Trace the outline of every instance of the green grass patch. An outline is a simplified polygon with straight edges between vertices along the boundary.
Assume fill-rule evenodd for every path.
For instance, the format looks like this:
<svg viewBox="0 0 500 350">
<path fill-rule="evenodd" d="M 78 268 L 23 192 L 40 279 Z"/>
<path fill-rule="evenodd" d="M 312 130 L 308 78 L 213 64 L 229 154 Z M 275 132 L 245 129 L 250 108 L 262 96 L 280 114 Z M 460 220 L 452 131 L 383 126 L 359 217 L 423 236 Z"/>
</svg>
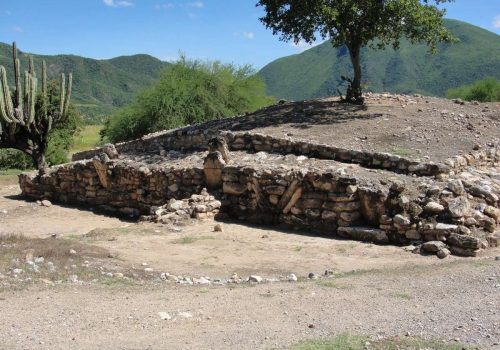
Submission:
<svg viewBox="0 0 500 350">
<path fill-rule="evenodd" d="M 349 289 L 353 289 L 353 286 L 349 285 L 341 285 L 337 284 L 337 282 L 333 280 L 317 280 L 316 284 L 319 286 L 328 288 L 332 288 L 342 290 Z"/>
<path fill-rule="evenodd" d="M 174 241 L 174 243 L 179 244 L 190 244 L 200 240 L 212 240 L 216 238 L 213 236 L 185 236 L 181 238 Z"/>
<path fill-rule="evenodd" d="M 397 293 L 393 294 L 394 297 L 406 300 L 410 300 L 413 299 L 413 296 L 407 293 Z"/>
<path fill-rule="evenodd" d="M 418 350 L 422 349 L 445 350 L 461 350 L 466 348 L 463 344 L 457 343 L 449 344 L 439 340 L 428 340 L 416 337 L 398 337 L 372 341 L 366 336 L 343 334 L 332 338 L 326 339 L 306 340 L 293 345 L 289 348 L 292 350 L 375 350 Z"/>
<path fill-rule="evenodd" d="M 101 142 L 100 138 L 100 134 L 99 134 L 103 127 L 102 125 L 86 125 L 79 133 L 75 135 L 74 139 L 74 143 L 69 153 L 75 153 L 80 151 L 87 150 L 97 147 Z"/>
<path fill-rule="evenodd" d="M 3 169 L 5 170 L 0 170 L 0 176 L 16 176 L 24 172 L 29 170 L 15 169 Z"/>
<path fill-rule="evenodd" d="M 415 155 L 415 152 L 413 150 L 405 148 L 399 147 L 395 147 L 391 149 L 390 153 L 400 156 L 411 156 Z"/>
</svg>

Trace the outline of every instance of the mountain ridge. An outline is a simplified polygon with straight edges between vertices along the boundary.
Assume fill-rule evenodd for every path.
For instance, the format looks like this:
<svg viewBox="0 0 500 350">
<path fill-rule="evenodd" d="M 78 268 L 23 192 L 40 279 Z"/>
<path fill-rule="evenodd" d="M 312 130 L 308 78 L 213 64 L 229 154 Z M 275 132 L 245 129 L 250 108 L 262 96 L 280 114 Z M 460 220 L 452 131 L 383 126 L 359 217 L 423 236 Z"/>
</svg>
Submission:
<svg viewBox="0 0 500 350">
<path fill-rule="evenodd" d="M 454 46 L 447 44 L 440 44 L 438 54 L 432 57 L 424 44 L 411 45 L 406 41 L 402 42 L 400 50 L 396 51 L 389 49 L 376 51 L 366 48 L 362 51 L 363 80 L 368 83 L 367 91 L 402 93 L 418 93 L 426 95 L 443 96 L 447 89 L 470 83 L 486 76 L 500 77 L 500 48 L 500 36 L 484 29 L 462 21 L 447 19 L 444 24 L 462 41 Z M 60 73 L 73 73 L 74 77 L 73 101 L 83 115 L 90 119 L 100 121 L 99 116 L 106 115 L 131 102 L 138 92 L 152 85 L 159 78 L 161 70 L 169 64 L 147 54 L 124 55 L 108 59 L 93 59 L 71 54 L 39 55 L 20 51 L 19 55 L 23 69 L 27 67 L 28 58 L 31 54 L 39 72 L 42 59 L 47 61 L 49 78 L 57 78 Z M 258 73 L 265 81 L 268 93 L 278 98 L 301 100 L 332 95 L 336 95 L 341 75 L 350 75 L 351 64 L 345 47 L 334 49 L 328 41 L 298 54 L 279 58 L 262 68 Z M 0 43 L 0 64 L 5 66 L 9 75 L 9 85 L 13 85 L 11 49 L 9 44 Z"/>
<path fill-rule="evenodd" d="M 438 54 L 432 56 L 424 44 L 410 44 L 407 40 L 402 40 L 400 49 L 396 51 L 391 48 L 383 50 L 374 50 L 367 47 L 362 50 L 363 81 L 368 83 L 366 90 L 375 92 L 414 93 L 443 97 L 448 89 L 467 84 L 487 76 L 492 76 L 500 79 L 500 36 L 494 33 L 462 21 L 446 19 L 445 24 L 460 41 L 455 44 L 438 44 Z M 334 48 L 327 40 L 321 44 L 297 54 L 280 58 L 263 67 L 258 73 L 266 83 L 268 93 L 278 98 L 297 100 L 336 95 L 342 75 L 350 77 L 352 69 L 346 47 Z"/>
<path fill-rule="evenodd" d="M 36 70 L 40 72 L 42 59 L 46 61 L 49 79 L 57 79 L 60 73 L 73 73 L 74 80 L 73 89 L 73 101 L 82 114 L 90 118 L 95 118 L 109 113 L 131 102 L 136 94 L 143 89 L 151 85 L 159 78 L 161 69 L 169 64 L 147 54 L 140 54 L 125 56 L 120 56 L 109 59 L 95 59 L 69 54 L 47 55 L 40 55 L 24 52 L 20 50 L 18 54 L 20 59 L 23 71 L 27 66 L 29 56 L 33 56 Z M 0 65 L 6 66 L 9 76 L 9 84 L 13 85 L 13 76 L 11 52 L 11 45 L 0 43 Z"/>
</svg>

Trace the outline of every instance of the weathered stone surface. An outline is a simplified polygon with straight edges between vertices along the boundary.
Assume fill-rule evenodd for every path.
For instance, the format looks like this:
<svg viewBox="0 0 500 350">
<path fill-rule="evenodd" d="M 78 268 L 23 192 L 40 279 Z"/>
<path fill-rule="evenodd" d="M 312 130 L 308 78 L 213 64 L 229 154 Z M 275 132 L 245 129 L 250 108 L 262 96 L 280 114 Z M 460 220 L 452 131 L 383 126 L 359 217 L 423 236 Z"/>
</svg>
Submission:
<svg viewBox="0 0 500 350">
<path fill-rule="evenodd" d="M 119 154 L 117 150 L 116 149 L 115 145 L 108 143 L 102 147 L 102 152 L 104 152 L 109 158 L 110 159 L 117 159 L 119 156 Z"/>
<path fill-rule="evenodd" d="M 230 162 L 229 151 L 226 140 L 223 137 L 219 136 L 220 137 L 215 137 L 209 140 L 208 142 L 208 146 L 209 152 L 220 152 L 221 155 L 226 165 Z"/>
<path fill-rule="evenodd" d="M 327 210 L 323 210 L 322 214 L 321 216 L 322 220 L 328 221 L 332 221 L 336 219 L 337 217 L 337 213 L 332 211 Z"/>
<path fill-rule="evenodd" d="M 493 219 L 498 223 L 500 223 L 500 209 L 496 208 L 492 206 L 488 206 L 484 209 L 484 213 Z"/>
<path fill-rule="evenodd" d="M 387 198 L 387 193 L 382 190 L 369 187 L 359 187 L 357 192 L 359 197 L 360 205 L 360 210 L 363 217 L 367 222 L 374 225 L 378 225 L 380 218 L 385 212 L 385 202 Z"/>
<path fill-rule="evenodd" d="M 290 198 L 289 202 L 286 205 L 283 209 L 283 214 L 287 214 L 291 209 L 297 202 L 300 198 L 302 194 L 302 188 L 300 187 L 298 188 L 297 188 Z"/>
<path fill-rule="evenodd" d="M 452 217 L 458 218 L 464 216 L 469 212 L 470 208 L 470 204 L 468 200 L 464 197 L 462 196 L 463 197 L 458 197 L 448 202 L 448 209 Z"/>
<path fill-rule="evenodd" d="M 245 185 L 240 183 L 230 182 L 224 182 L 223 185 L 223 192 L 230 195 L 234 195 L 239 196 L 243 194 L 247 191 L 247 187 L 246 183 Z"/>
<path fill-rule="evenodd" d="M 109 184 L 108 177 L 107 169 L 108 170 L 107 162 L 109 161 L 109 157 L 104 153 L 94 157 L 92 161 L 96 172 L 99 178 L 101 184 L 104 188 L 108 188 Z"/>
<path fill-rule="evenodd" d="M 410 225 L 411 223 L 410 219 L 405 216 L 401 215 L 402 214 L 398 214 L 394 216 L 393 221 L 394 225 L 397 227 L 406 227 Z"/>
<path fill-rule="evenodd" d="M 500 247 L 500 232 L 499 232 L 488 235 L 486 238 L 487 243 L 488 241 L 488 246 L 491 247 Z"/>
<path fill-rule="evenodd" d="M 217 151 L 213 152 L 210 152 L 205 159 L 204 164 L 204 168 L 205 180 L 208 187 L 212 189 L 215 188 L 220 188 L 222 185 L 222 171 L 225 167 L 226 163 L 222 157 L 221 153 Z"/>
<path fill-rule="evenodd" d="M 365 227 L 338 227 L 338 234 L 341 236 L 363 241 L 381 243 L 387 243 L 389 240 L 387 235 L 385 231 L 378 229 L 371 228 Z"/>
<path fill-rule="evenodd" d="M 480 249 L 469 249 L 463 248 L 456 246 L 450 246 L 450 250 L 452 254 L 465 257 L 475 257 L 479 255 Z"/>
<path fill-rule="evenodd" d="M 461 180 L 459 179 L 452 179 L 454 180 L 450 180 L 447 184 L 447 188 L 456 195 L 459 196 L 463 195 L 465 193 L 465 189 Z"/>
<path fill-rule="evenodd" d="M 440 259 L 444 259 L 445 258 L 451 254 L 450 250 L 446 248 L 442 248 L 444 249 L 440 249 L 436 254 Z"/>
<path fill-rule="evenodd" d="M 448 237 L 447 241 L 449 245 L 466 249 L 473 249 L 473 250 L 482 248 L 481 247 L 482 243 L 480 239 L 475 237 L 458 234 L 452 234 Z"/>
<path fill-rule="evenodd" d="M 444 206 L 436 202 L 430 201 L 432 202 L 427 203 L 424 208 L 424 211 L 430 214 L 438 214 L 444 211 Z"/>
<path fill-rule="evenodd" d="M 280 196 L 284 194 L 286 190 L 286 187 L 278 185 L 272 185 L 270 186 L 266 186 L 265 189 L 266 192 L 271 195 L 276 195 Z"/>
<path fill-rule="evenodd" d="M 444 242 L 440 241 L 430 241 L 422 244 L 422 249 L 427 252 L 434 253 L 435 253 L 443 249 L 447 248 L 446 244 Z"/>
<path fill-rule="evenodd" d="M 339 217 L 340 217 L 341 220 L 351 223 L 358 221 L 360 218 L 360 213 L 358 212 L 341 212 Z"/>
</svg>

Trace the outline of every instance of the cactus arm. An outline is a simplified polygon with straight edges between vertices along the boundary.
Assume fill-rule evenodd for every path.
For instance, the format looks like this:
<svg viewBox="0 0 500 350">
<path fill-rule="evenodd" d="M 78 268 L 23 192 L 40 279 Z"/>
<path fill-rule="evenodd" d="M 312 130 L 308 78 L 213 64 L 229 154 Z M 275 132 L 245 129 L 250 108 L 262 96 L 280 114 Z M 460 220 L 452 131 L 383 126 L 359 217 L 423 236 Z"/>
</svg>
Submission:
<svg viewBox="0 0 500 350">
<path fill-rule="evenodd" d="M 29 62 L 28 71 L 30 74 L 35 75 L 35 68 L 33 58 L 32 56 L 29 56 Z"/>
<path fill-rule="evenodd" d="M 46 133 L 47 135 L 51 130 L 52 128 L 53 118 L 52 116 L 48 116 L 47 128 Z"/>
<path fill-rule="evenodd" d="M 64 104 L 64 109 L 61 111 L 62 115 L 62 116 L 66 116 L 68 112 L 70 101 L 72 89 L 72 76 L 71 72 L 68 76 L 68 82 L 65 99 Z"/>
<path fill-rule="evenodd" d="M 47 76 L 46 64 L 45 60 L 43 61 L 42 62 L 42 97 L 41 95 L 42 103 L 42 116 L 43 118 L 47 118 Z"/>
<path fill-rule="evenodd" d="M 17 47 L 15 42 L 13 42 L 13 53 L 12 51 L 13 57 L 14 68 L 15 88 L 15 96 L 16 108 L 20 108 L 22 106 L 21 85 L 20 63 L 20 61 L 17 57 Z"/>
<path fill-rule="evenodd" d="M 29 105 L 28 112 L 29 112 L 28 119 L 28 124 L 32 124 L 34 122 L 35 118 L 35 109 L 37 93 L 37 78 L 33 75 L 31 75 L 29 81 L 30 79 Z"/>
<path fill-rule="evenodd" d="M 62 117 L 64 114 L 64 100 L 66 97 L 66 78 L 64 75 L 64 73 L 62 73 L 61 76 L 61 87 L 59 93 L 60 100 L 59 103 L 60 103 L 59 110 L 59 117 Z"/>
<path fill-rule="evenodd" d="M 12 102 L 12 100 L 7 81 L 7 75 L 4 67 L 0 65 L 0 83 L 2 91 L 1 90 L 0 105 L 0 117 L 8 123 L 16 123 L 16 119 L 14 117 Z"/>
<path fill-rule="evenodd" d="M 29 96 L 30 86 L 29 88 L 30 82 L 29 75 L 28 71 L 25 71 L 24 74 L 23 101 L 23 105 L 19 107 L 22 108 L 23 114 L 23 118 L 26 122 L 28 121 L 26 117 L 28 114 L 29 100 Z"/>
</svg>

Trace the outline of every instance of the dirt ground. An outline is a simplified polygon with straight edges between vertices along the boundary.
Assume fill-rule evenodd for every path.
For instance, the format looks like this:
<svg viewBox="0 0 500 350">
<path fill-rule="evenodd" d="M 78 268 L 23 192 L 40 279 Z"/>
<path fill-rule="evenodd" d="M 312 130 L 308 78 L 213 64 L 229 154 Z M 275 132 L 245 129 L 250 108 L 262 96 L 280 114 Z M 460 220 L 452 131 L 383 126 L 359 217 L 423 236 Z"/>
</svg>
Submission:
<svg viewBox="0 0 500 350">
<path fill-rule="evenodd" d="M 484 147 L 487 143 L 500 141 L 500 103 L 481 103 L 475 104 L 468 102 L 462 105 L 447 99 L 401 95 L 367 94 L 365 106 L 355 106 L 339 103 L 337 98 L 326 98 L 307 101 L 293 102 L 272 106 L 242 117 L 207 123 L 216 129 L 241 131 L 250 130 L 280 137 L 290 137 L 294 139 L 327 144 L 350 149 L 357 149 L 391 153 L 413 159 L 423 159 L 427 157 L 434 161 L 442 161 L 449 157 L 472 151 L 476 143 Z"/>
<path fill-rule="evenodd" d="M 367 335 L 375 339 L 396 336 L 420 336 L 424 338 L 438 338 L 451 343 L 459 341 L 481 349 L 500 348 L 500 272 L 499 249 L 490 249 L 483 257 L 469 259 L 450 257 L 442 261 L 433 256 L 422 256 L 407 252 L 402 247 L 382 246 L 243 225 L 236 223 L 223 223 L 224 232 L 213 232 L 214 222 L 206 221 L 176 229 L 157 224 L 128 222 L 82 210 L 57 206 L 46 207 L 20 199 L 15 177 L 0 177 L 0 237 L 0 349 L 261 349 L 284 348 L 304 339 L 327 337 L 344 333 Z M 208 277 L 212 284 L 187 285 L 161 280 L 160 275 L 167 272 L 178 277 Z M 271 281 L 260 283 L 226 283 L 235 272 L 245 280 L 249 275 L 257 275 Z M 30 254 L 30 260 L 45 256 L 37 272 L 25 264 Z M 325 270 L 332 270 L 332 276 L 308 279 L 309 272 L 322 276 Z M 291 272 L 299 278 L 295 283 L 287 280 Z M 14 267 L 24 270 L 15 276 Z M 48 259 L 55 266 L 50 273 Z"/>
</svg>

